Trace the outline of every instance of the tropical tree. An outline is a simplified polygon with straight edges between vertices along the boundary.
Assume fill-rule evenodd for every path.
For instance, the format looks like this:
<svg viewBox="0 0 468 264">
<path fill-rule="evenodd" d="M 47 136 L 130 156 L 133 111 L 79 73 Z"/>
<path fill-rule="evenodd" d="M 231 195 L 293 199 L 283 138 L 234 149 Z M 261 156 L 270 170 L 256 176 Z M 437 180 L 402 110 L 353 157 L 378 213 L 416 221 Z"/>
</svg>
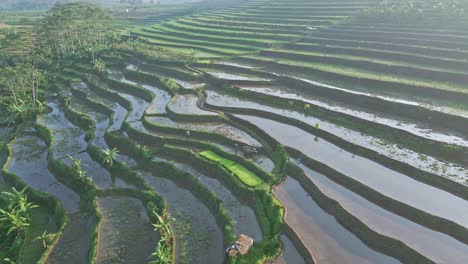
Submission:
<svg viewBox="0 0 468 264">
<path fill-rule="evenodd" d="M 114 162 L 116 159 L 119 153 L 118 149 L 116 148 L 112 148 L 114 149 L 109 149 L 103 150 L 103 156 L 104 154 L 103 162 L 110 167 L 113 167 Z"/>
<path fill-rule="evenodd" d="M 6 112 L 11 120 L 24 119 L 30 118 L 39 113 L 43 112 L 45 108 L 41 100 L 42 94 L 40 88 L 47 80 L 47 73 L 43 70 L 39 69 L 37 62 L 27 62 L 23 63 L 20 63 L 14 66 L 6 66 L 0 69 L 0 94 L 2 105 L 0 108 L 2 111 Z"/>
<path fill-rule="evenodd" d="M 116 40 L 116 35 L 111 32 L 111 18 L 99 7 L 90 3 L 76 2 L 71 3 L 57 4 L 47 12 L 46 16 L 39 22 L 35 29 L 38 38 L 37 40 L 38 46 L 41 51 L 49 51 L 55 62 L 60 63 L 78 58 L 87 58 L 92 61 L 98 58 L 98 55 L 104 51 L 109 49 L 111 44 Z"/>
<path fill-rule="evenodd" d="M 9 245 L 9 252 L 16 252 L 21 246 L 25 240 L 26 232 L 30 225 L 32 217 L 31 216 L 31 210 L 38 207 L 38 206 L 29 202 L 26 194 L 26 188 L 20 191 L 12 188 L 10 192 L 2 192 L 0 196 L 1 201 L 0 218 L 0 241 L 4 243 L 4 245 Z"/>
</svg>

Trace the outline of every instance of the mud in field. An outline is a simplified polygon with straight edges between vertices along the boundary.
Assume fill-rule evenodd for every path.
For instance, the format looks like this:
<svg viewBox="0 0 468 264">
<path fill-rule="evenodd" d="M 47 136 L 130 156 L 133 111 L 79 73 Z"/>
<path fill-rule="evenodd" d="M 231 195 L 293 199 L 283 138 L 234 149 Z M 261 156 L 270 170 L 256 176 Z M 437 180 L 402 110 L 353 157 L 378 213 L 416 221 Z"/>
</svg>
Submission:
<svg viewBox="0 0 468 264">
<path fill-rule="evenodd" d="M 112 177 L 108 170 L 104 168 L 97 162 L 93 160 L 87 152 L 83 152 L 73 156 L 81 162 L 82 168 L 86 173 L 86 176 L 90 177 L 93 181 L 93 182 L 98 188 L 103 189 L 110 188 L 112 185 Z M 71 166 L 72 162 L 70 158 L 65 158 L 61 161 L 70 166 Z"/>
<path fill-rule="evenodd" d="M 228 213 L 230 218 L 234 220 L 234 230 L 235 234 L 245 234 L 253 238 L 255 242 L 260 242 L 263 238 L 262 230 L 253 209 L 246 204 L 248 203 L 237 197 L 218 180 L 205 175 L 192 168 L 190 165 L 173 161 L 169 161 L 180 169 L 188 173 L 197 179 L 201 183 L 216 195 L 219 199 L 223 201 L 224 206 Z"/>
<path fill-rule="evenodd" d="M 130 102 L 132 106 L 132 110 L 128 115 L 126 120 L 127 122 L 131 122 L 140 121 L 143 117 L 144 114 L 146 110 L 149 105 L 149 103 L 142 99 L 132 95 L 123 93 L 119 93 L 120 97 L 121 96 Z"/>
<path fill-rule="evenodd" d="M 97 257 L 97 263 L 103 264 L 132 263 L 147 263 L 151 255 L 155 250 L 159 237 L 158 233 L 154 231 L 146 210 L 142 202 L 134 198 L 117 196 L 113 197 L 98 197 L 97 204 L 102 217 L 99 229 Z"/>
<path fill-rule="evenodd" d="M 295 247 L 293 243 L 289 238 L 289 237 L 284 234 L 283 234 L 279 237 L 281 238 L 282 248 L 282 252 L 280 256 L 276 259 L 273 261 L 269 262 L 269 264 L 306 264 L 306 263 L 304 259 L 299 252 Z"/>
<path fill-rule="evenodd" d="M 80 207 L 80 196 L 57 180 L 48 170 L 48 160 L 47 162 L 48 149 L 44 142 L 36 136 L 30 135 L 23 135 L 15 140 L 11 145 L 12 154 L 8 166 L 8 170 L 17 175 L 27 184 L 32 188 L 49 194 L 57 198 L 62 204 L 68 213 L 75 213 L 79 211 Z"/>
<path fill-rule="evenodd" d="M 52 251 L 45 263 L 49 264 L 64 263 L 77 264 L 88 263 L 88 256 L 90 251 L 91 241 L 91 235 L 92 221 L 87 213 L 76 213 L 68 216 L 69 220 L 66 225 L 62 235 L 59 239 L 57 244 Z"/>
<path fill-rule="evenodd" d="M 59 104 L 57 100 L 52 100 L 46 104 L 53 110 L 51 112 L 43 115 L 38 118 L 38 122 L 52 131 L 54 137 L 53 146 L 54 159 L 59 159 L 78 152 L 84 151 L 87 147 L 88 143 L 84 139 L 85 135 L 85 131 L 84 131 L 70 122 L 65 116 L 62 108 Z"/>
<path fill-rule="evenodd" d="M 198 98 L 196 95 L 186 94 L 188 95 L 176 95 L 171 101 L 168 106 L 172 111 L 178 114 L 192 115 L 213 116 L 217 115 L 216 113 L 203 110 L 199 108 L 197 104 Z"/>
<path fill-rule="evenodd" d="M 147 117 L 146 119 L 151 122 L 158 125 L 177 128 L 189 130 L 194 131 L 200 131 L 213 133 L 222 135 L 234 140 L 242 142 L 249 145 L 260 146 L 262 145 L 254 138 L 247 133 L 233 126 L 224 123 L 218 122 L 202 122 L 204 123 L 196 122 L 186 122 L 174 121 L 169 118 L 165 117 Z"/>
<path fill-rule="evenodd" d="M 171 225 L 175 229 L 176 245 L 176 263 L 183 264 L 193 264 L 222 263 L 224 259 L 224 251 L 223 234 L 221 228 L 217 225 L 215 216 L 211 212 L 194 194 L 188 190 L 178 186 L 173 182 L 165 178 L 155 177 L 150 173 L 142 173 L 142 175 L 150 186 L 167 201 L 171 217 L 175 218 Z"/>
</svg>

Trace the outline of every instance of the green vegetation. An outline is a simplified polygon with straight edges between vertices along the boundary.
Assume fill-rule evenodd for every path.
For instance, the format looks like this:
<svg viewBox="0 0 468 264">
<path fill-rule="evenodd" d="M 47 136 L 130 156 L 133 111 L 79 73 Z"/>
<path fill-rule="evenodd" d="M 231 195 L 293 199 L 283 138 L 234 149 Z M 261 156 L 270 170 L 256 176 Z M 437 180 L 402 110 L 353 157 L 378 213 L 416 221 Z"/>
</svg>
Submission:
<svg viewBox="0 0 468 264">
<path fill-rule="evenodd" d="M 260 185 L 264 183 L 263 180 L 256 175 L 252 172 L 241 165 L 235 162 L 222 157 L 212 151 L 204 151 L 200 152 L 200 156 L 212 161 L 219 163 L 230 171 L 236 176 L 245 184 L 250 187 L 255 187 Z"/>
<path fill-rule="evenodd" d="M 104 154 L 103 163 L 105 164 L 111 168 L 112 168 L 117 157 L 119 153 L 119 151 L 115 148 L 111 149 L 109 149 L 103 150 L 103 156 Z"/>
<path fill-rule="evenodd" d="M 150 264 L 168 264 L 173 262 L 172 249 L 174 242 L 174 236 L 172 230 L 170 226 L 170 217 L 164 217 L 160 216 L 155 210 L 153 213 L 156 217 L 158 222 L 154 224 L 155 230 L 160 232 L 161 238 L 157 245 L 156 250 L 152 255 L 153 260 L 148 263 Z"/>
<path fill-rule="evenodd" d="M 382 0 L 377 7 L 364 11 L 361 18 L 384 19 L 385 21 L 400 22 L 404 22 L 421 23 L 425 21 L 436 19 L 453 19 L 462 18 L 465 13 L 466 3 L 463 3 L 463 0 L 405 0 Z"/>
<path fill-rule="evenodd" d="M 356 235 L 367 250 L 392 257 L 403 263 L 425 263 L 433 260 L 420 252 L 413 248 L 410 240 L 382 224 L 367 226 L 366 214 L 339 200 L 344 197 L 315 186 L 315 177 L 292 164 L 307 166 L 330 180 L 330 187 L 336 184 L 364 198 L 363 202 L 411 222 L 466 243 L 466 231 L 456 216 L 432 215 L 432 209 L 395 194 L 383 192 L 395 185 L 381 187 L 382 193 L 368 186 L 366 171 L 366 166 L 382 166 L 382 174 L 413 178 L 415 186 L 438 188 L 466 201 L 468 179 L 465 135 L 468 131 L 466 116 L 468 53 L 464 3 L 450 0 L 411 1 L 407 0 L 363 1 L 253 0 L 227 3 L 223 0 L 180 4 L 151 3 L 146 5 L 128 1 L 107 10 L 84 2 L 59 3 L 48 11 L 0 12 L 0 138 L 36 134 L 46 143 L 41 153 L 47 154 L 45 170 L 75 196 L 79 209 L 66 205 L 67 199 L 55 199 L 55 189 L 22 189 L 39 177 L 29 171 L 16 176 L 3 167 L 0 183 L 1 191 L 14 186 L 0 201 L 0 263 L 46 263 L 55 261 L 50 256 L 68 254 L 67 250 L 83 249 L 83 259 L 92 264 L 106 258 L 98 248 L 111 241 L 102 241 L 98 201 L 105 197 L 112 203 L 118 196 L 140 200 L 146 208 L 147 216 L 124 210 L 120 224 L 140 216 L 161 235 L 144 257 L 152 264 L 191 263 L 190 250 L 204 248 L 209 235 L 192 226 L 183 214 L 169 215 L 171 197 L 160 198 L 149 176 L 174 182 L 174 190 L 189 191 L 209 209 L 216 221 L 210 228 L 224 246 L 230 245 L 238 233 L 253 234 L 258 237 L 247 255 L 225 261 L 231 264 L 259 264 L 273 261 L 282 251 L 280 237 L 286 232 L 293 235 L 294 245 L 309 264 L 311 255 L 322 257 L 323 252 L 307 245 L 305 240 L 317 234 L 297 234 L 306 223 L 289 223 L 284 211 L 300 204 L 293 199 L 284 201 L 277 191 L 289 192 L 286 179 L 295 178 L 308 195 L 350 235 Z M 320 147 L 334 144 L 326 153 L 348 151 L 353 170 L 339 169 L 332 155 L 310 157 L 293 148 L 302 139 L 285 137 L 278 141 L 277 131 L 262 131 L 262 122 L 278 121 L 312 136 L 302 143 Z M 108 254 L 114 262 L 130 253 L 125 246 L 145 237 L 131 232 L 118 239 L 119 249 Z M 65 247 L 60 238 L 81 221 L 88 223 L 90 238 L 78 237 Z M 0 145 L 1 159 L 8 159 L 8 150 L 24 161 L 34 154 L 11 149 L 12 145 Z M 241 202 L 233 204 L 222 194 L 211 190 L 220 184 Z M 67 140 L 81 147 L 55 157 Z M 252 210 L 252 215 L 241 221 L 230 211 Z M 26 205 L 12 205 L 12 197 L 21 197 Z M 119 216 L 102 214 L 107 224 Z M 42 124 L 43 115 L 60 121 Z M 255 116 L 266 120 L 253 123 L 245 116 Z M 324 234 L 334 239 L 335 231 L 324 228 Z M 455 251 L 458 244 L 447 240 Z M 184 96 L 193 100 L 175 100 Z M 221 251 L 212 253 L 218 259 Z M 210 130 L 199 129 L 206 124 Z"/>
<path fill-rule="evenodd" d="M 0 198 L 0 245 L 2 249 L 0 252 L 0 257 L 3 257 L 7 259 L 15 259 L 26 238 L 32 219 L 31 210 L 39 206 L 29 202 L 26 192 L 26 188 L 20 191 L 19 191 L 13 187 L 10 192 L 2 192 Z"/>
</svg>

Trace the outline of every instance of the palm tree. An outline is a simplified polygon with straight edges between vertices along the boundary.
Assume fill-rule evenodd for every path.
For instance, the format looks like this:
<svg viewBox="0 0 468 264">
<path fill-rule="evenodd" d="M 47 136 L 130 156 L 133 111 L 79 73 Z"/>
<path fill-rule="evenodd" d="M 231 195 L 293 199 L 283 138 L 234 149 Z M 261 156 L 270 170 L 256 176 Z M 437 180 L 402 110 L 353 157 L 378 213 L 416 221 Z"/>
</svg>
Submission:
<svg viewBox="0 0 468 264">
<path fill-rule="evenodd" d="M 107 149 L 103 151 L 104 157 L 103 162 L 110 167 L 113 167 L 114 162 L 116 159 L 119 152 L 116 147 L 112 149 Z"/>
</svg>

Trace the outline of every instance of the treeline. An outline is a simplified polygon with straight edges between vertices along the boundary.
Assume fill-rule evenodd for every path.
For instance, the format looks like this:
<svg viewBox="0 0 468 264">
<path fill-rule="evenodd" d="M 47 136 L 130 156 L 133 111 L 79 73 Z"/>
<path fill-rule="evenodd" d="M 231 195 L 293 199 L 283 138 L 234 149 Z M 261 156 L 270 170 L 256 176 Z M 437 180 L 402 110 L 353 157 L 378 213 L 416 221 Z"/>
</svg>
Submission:
<svg viewBox="0 0 468 264">
<path fill-rule="evenodd" d="M 16 124 L 22 120 L 33 118 L 45 110 L 44 106 L 45 94 L 47 88 L 64 66 L 79 62 L 84 63 L 92 63 L 97 71 L 105 71 L 105 65 L 100 58 L 112 50 L 114 46 L 122 41 L 113 31 L 111 18 L 98 6 L 85 3 L 75 2 L 64 4 L 58 4 L 49 10 L 44 17 L 37 22 L 33 29 L 33 40 L 34 46 L 25 54 L 18 56 L 9 56 L 4 53 L 0 57 L 0 110 L 2 114 L 0 118 L 0 124 Z"/>
<path fill-rule="evenodd" d="M 462 0 L 383 0 L 374 8 L 365 11 L 357 17 L 361 19 L 379 19 L 384 21 L 399 22 L 425 23 L 429 21 L 438 21 L 447 19 L 451 21 L 460 19 L 464 17 L 467 11 L 468 1 Z"/>
</svg>

